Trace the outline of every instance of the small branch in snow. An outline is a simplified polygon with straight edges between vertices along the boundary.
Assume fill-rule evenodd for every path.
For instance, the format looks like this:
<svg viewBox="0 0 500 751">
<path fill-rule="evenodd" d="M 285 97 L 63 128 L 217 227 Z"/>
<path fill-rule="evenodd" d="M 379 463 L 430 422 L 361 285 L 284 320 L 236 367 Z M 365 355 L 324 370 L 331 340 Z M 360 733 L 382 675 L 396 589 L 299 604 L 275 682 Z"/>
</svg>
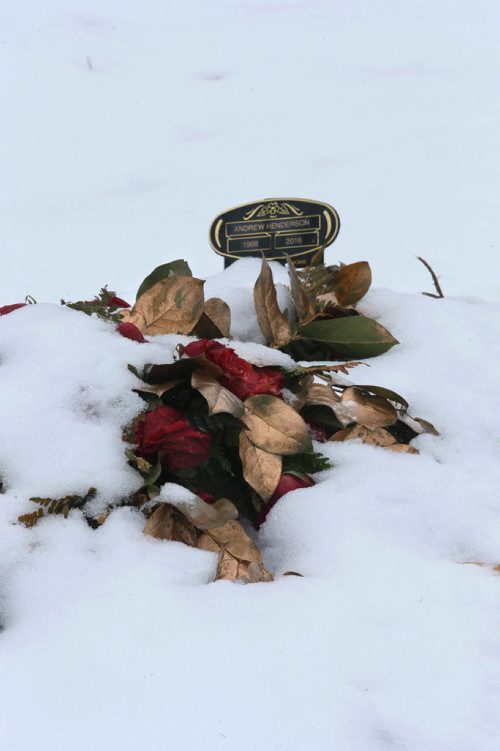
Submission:
<svg viewBox="0 0 500 751">
<path fill-rule="evenodd" d="M 87 55 L 86 60 L 89 71 L 93 72 L 93 65 L 90 57 L 88 56 Z"/>
<path fill-rule="evenodd" d="M 425 292 L 421 294 L 437 299 L 445 298 L 444 297 L 438 278 L 434 271 L 428 262 L 423 258 L 417 255 L 417 258 L 427 269 L 431 275 L 437 294 Z"/>
</svg>

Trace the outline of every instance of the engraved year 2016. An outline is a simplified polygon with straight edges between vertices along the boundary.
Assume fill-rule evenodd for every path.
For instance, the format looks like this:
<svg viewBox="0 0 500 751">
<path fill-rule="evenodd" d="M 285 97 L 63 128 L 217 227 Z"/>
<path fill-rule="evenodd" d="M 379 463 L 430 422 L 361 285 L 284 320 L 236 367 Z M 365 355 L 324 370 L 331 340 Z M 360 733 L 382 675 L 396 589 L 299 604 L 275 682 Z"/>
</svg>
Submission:
<svg viewBox="0 0 500 751">
<path fill-rule="evenodd" d="M 299 236 L 294 235 L 296 236 L 290 236 L 285 238 L 285 245 L 289 246 L 294 245 L 301 245 L 302 243 L 302 236 L 298 235 Z"/>
</svg>

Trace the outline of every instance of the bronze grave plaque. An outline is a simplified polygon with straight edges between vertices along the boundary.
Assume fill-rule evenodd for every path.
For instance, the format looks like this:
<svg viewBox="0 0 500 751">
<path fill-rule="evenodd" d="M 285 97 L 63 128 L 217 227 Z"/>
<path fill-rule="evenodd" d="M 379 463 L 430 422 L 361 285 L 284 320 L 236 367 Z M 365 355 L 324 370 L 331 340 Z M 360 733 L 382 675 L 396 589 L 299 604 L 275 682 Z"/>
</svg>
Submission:
<svg viewBox="0 0 500 751">
<path fill-rule="evenodd" d="M 225 257 L 225 268 L 236 260 L 247 257 L 264 257 L 269 260 L 285 261 L 285 254 L 293 259 L 296 266 L 307 265 L 320 248 L 324 248 L 335 240 L 340 227 L 340 220 L 334 208 L 328 204 L 311 200 L 290 198 L 283 199 L 273 198 L 249 203 L 232 208 L 217 216 L 212 223 L 210 230 L 210 242 L 216 253 Z"/>
</svg>

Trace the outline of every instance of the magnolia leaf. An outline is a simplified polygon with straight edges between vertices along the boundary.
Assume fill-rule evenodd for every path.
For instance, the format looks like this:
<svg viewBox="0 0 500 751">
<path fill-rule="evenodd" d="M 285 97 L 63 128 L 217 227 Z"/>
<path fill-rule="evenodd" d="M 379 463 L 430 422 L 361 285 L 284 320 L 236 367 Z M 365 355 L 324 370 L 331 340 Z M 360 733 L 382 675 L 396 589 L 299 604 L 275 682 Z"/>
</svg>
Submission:
<svg viewBox="0 0 500 751">
<path fill-rule="evenodd" d="M 320 294 L 316 295 L 316 301 L 320 304 L 322 308 L 333 306 L 337 305 L 337 297 L 334 291 L 327 292 Z"/>
<path fill-rule="evenodd" d="M 344 306 L 352 305 L 358 302 L 367 292 L 371 284 L 372 278 L 371 269 L 367 261 L 362 261 L 342 266 L 336 273 L 334 289 L 338 303 Z"/>
<path fill-rule="evenodd" d="M 357 439 L 370 445 L 387 448 L 397 443 L 396 439 L 386 430 L 382 428 L 371 430 L 361 425 L 355 425 L 353 427 L 339 431 L 330 437 L 329 441 L 336 442 L 340 442 L 349 441 Z"/>
<path fill-rule="evenodd" d="M 151 384 L 153 385 L 145 384 L 141 387 L 137 387 L 131 390 L 137 393 L 153 394 L 160 397 L 167 391 L 182 382 L 181 378 L 168 381 L 161 384 Z"/>
<path fill-rule="evenodd" d="M 130 321 L 136 324 L 142 332 L 151 335 L 175 333 L 186 334 L 190 333 L 202 315 L 204 302 L 203 289 L 204 281 L 195 278 L 186 276 L 172 276 L 161 281 L 149 288 L 137 301 L 132 309 Z"/>
<path fill-rule="evenodd" d="M 269 395 L 257 395 L 249 398 L 244 402 L 245 410 L 243 420 L 248 427 L 247 436 L 254 445 L 271 453 L 281 455 L 301 453 L 307 453 L 312 451 L 312 443 L 307 425 L 299 414 L 292 408 L 277 397 Z"/>
<path fill-rule="evenodd" d="M 229 337 L 230 333 L 231 319 L 231 312 L 228 304 L 220 298 L 209 298 L 205 303 L 204 312 L 217 327 L 221 333 L 221 337 Z"/>
<path fill-rule="evenodd" d="M 392 425 L 397 419 L 397 413 L 394 407 L 389 401 L 378 396 L 366 395 L 357 387 L 348 387 L 343 392 L 339 403 L 335 408 L 335 413 L 339 420 L 345 425 L 354 422 L 358 423 L 372 430 Z"/>
<path fill-rule="evenodd" d="M 409 405 L 407 401 L 401 396 L 397 393 L 391 390 L 384 387 L 375 386 L 369 385 L 357 385 L 358 388 L 369 392 L 374 395 L 390 400 L 402 406 L 404 410 L 408 409 Z"/>
<path fill-rule="evenodd" d="M 190 546 L 197 547 L 198 534 L 194 525 L 176 508 L 170 504 L 162 503 L 153 513 L 148 520 L 144 529 L 144 534 L 162 540 L 169 540 L 182 542 Z"/>
<path fill-rule="evenodd" d="M 440 434 L 438 430 L 429 422 L 421 418 L 415 418 L 405 412 L 399 414 L 399 420 L 417 434 L 429 433 L 435 436 L 439 436 Z"/>
<path fill-rule="evenodd" d="M 281 311 L 278 305 L 277 296 L 271 269 L 267 261 L 263 257 L 261 271 L 254 287 L 254 301 L 259 325 L 269 345 L 277 347 L 286 345 L 292 338 L 291 328 L 288 319 Z"/>
<path fill-rule="evenodd" d="M 199 548 L 219 553 L 219 558 L 216 576 L 216 580 L 222 579 L 234 581 L 241 580 L 248 582 L 255 582 L 272 581 L 273 577 L 264 566 L 260 552 L 238 522 L 231 520 L 222 526 L 204 532 L 200 537 L 198 543 Z"/>
<path fill-rule="evenodd" d="M 146 334 L 147 324 L 142 313 L 132 308 L 130 309 L 124 309 L 117 312 L 117 314 L 120 318 L 122 323 L 125 322 L 134 324 L 139 330 L 142 334 Z"/>
<path fill-rule="evenodd" d="M 361 425 L 355 425 L 353 427 L 339 431 L 330 437 L 329 441 L 336 442 L 345 441 L 349 441 L 357 439 L 369 445 L 385 448 L 391 451 L 403 453 L 418 454 L 418 450 L 409 445 L 398 443 L 394 437 L 388 431 L 383 428 L 379 428 L 371 430 Z"/>
<path fill-rule="evenodd" d="M 278 485 L 282 471 L 282 459 L 280 455 L 270 453 L 253 445 L 247 436 L 245 430 L 241 430 L 239 440 L 239 452 L 243 470 L 243 476 L 246 481 L 264 501 L 269 500 Z"/>
<path fill-rule="evenodd" d="M 400 453 L 419 454 L 418 450 L 409 444 L 395 443 L 388 446 L 387 445 L 387 449 L 391 451 Z"/>
<path fill-rule="evenodd" d="M 387 351 L 398 342 L 382 325 L 371 319 L 361 316 L 349 316 L 342 318 L 311 322 L 300 327 L 299 334 L 305 338 L 329 345 L 338 356 L 348 358 L 367 358 L 379 355 Z"/>
<path fill-rule="evenodd" d="M 321 405 L 329 407 L 332 407 L 340 402 L 340 397 L 335 393 L 331 387 L 325 384 L 321 384 L 313 383 L 309 388 L 307 392 L 306 405 Z"/>
<path fill-rule="evenodd" d="M 422 418 L 416 417 L 411 419 L 415 420 L 423 429 L 423 431 L 431 434 L 435 436 L 439 436 L 440 434 L 438 430 L 429 422 Z"/>
<path fill-rule="evenodd" d="M 198 357 L 186 358 L 170 363 L 154 365 L 149 364 L 145 366 L 142 378 L 147 384 L 161 386 L 166 383 L 176 380 L 180 381 L 190 377 L 193 372 L 198 369 L 203 369 L 207 371 L 215 377 L 222 375 L 222 370 L 216 365 L 207 360 L 204 356 Z"/>
<path fill-rule="evenodd" d="M 191 385 L 200 392 L 207 402 L 209 409 L 209 414 L 226 413 L 230 414 L 236 417 L 241 417 L 244 411 L 243 403 L 240 399 L 219 383 L 215 377 L 205 370 L 195 370 L 191 377 Z"/>
<path fill-rule="evenodd" d="M 239 514 L 235 506 L 230 500 L 223 498 L 220 499 L 213 504 L 209 504 L 197 497 L 190 503 L 181 501 L 172 503 L 176 508 L 180 510 L 195 527 L 200 530 L 205 530 L 215 528 L 221 526 L 230 520 L 236 519 Z"/>
<path fill-rule="evenodd" d="M 163 280 L 163 279 L 177 275 L 188 276 L 193 276 L 189 266 L 185 260 L 175 260 L 175 261 L 164 264 L 157 267 L 144 279 L 139 288 L 136 295 L 136 300 L 138 300 L 141 295 L 157 283 Z"/>
<path fill-rule="evenodd" d="M 298 319 L 300 323 L 305 323 L 313 319 L 316 315 L 316 311 L 306 291 L 299 278 L 292 260 L 285 254 L 285 257 L 287 261 L 288 271 L 290 279 L 290 287 L 292 299 L 296 309 Z"/>
</svg>

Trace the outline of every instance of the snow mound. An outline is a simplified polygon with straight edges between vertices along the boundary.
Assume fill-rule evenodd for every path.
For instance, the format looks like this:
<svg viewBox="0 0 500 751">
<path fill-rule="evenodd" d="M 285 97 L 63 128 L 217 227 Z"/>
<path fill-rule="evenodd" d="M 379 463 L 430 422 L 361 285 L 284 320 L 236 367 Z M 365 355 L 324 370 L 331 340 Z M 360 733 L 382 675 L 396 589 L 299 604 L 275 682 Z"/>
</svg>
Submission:
<svg viewBox="0 0 500 751">
<path fill-rule="evenodd" d="M 62 495 L 96 486 L 101 502 L 117 501 L 138 486 L 138 478 L 124 461 L 121 429 L 141 408 L 127 364 L 171 361 L 177 343 L 188 337 L 164 336 L 142 346 L 118 336 L 112 325 L 56 305 L 28 306 L 0 319 L 0 471 L 6 491 L 0 498 L 0 714 L 8 751 L 115 749 L 122 751 L 174 749 L 326 749 L 371 750 L 496 751 L 500 663 L 498 580 L 490 570 L 464 563 L 500 561 L 498 388 L 500 307 L 477 300 L 434 299 L 374 289 L 362 304 L 363 311 L 386 324 L 402 344 L 350 373 L 353 382 L 381 384 L 407 396 L 415 414 L 430 418 L 442 435 L 416 438 L 419 456 L 395 454 L 354 442 L 316 447 L 329 455 L 335 467 L 317 476 L 317 486 L 288 494 L 275 506 L 257 538 L 267 565 L 279 575 L 275 583 L 245 586 L 212 581 L 216 564 L 214 554 L 143 537 L 140 513 L 120 508 L 95 532 L 73 511 L 67 520 L 50 516 L 29 531 L 15 521 L 29 509 L 29 495 Z M 254 355 L 262 363 L 287 364 L 283 356 L 260 345 L 233 342 L 241 356 Z M 227 296 L 229 274 L 210 280 L 210 295 Z M 300 572 L 304 578 L 280 575 L 287 571 Z M 248 318 L 248 332 L 255 329 L 255 318 Z M 244 285 L 234 270 L 235 287 Z"/>
</svg>

